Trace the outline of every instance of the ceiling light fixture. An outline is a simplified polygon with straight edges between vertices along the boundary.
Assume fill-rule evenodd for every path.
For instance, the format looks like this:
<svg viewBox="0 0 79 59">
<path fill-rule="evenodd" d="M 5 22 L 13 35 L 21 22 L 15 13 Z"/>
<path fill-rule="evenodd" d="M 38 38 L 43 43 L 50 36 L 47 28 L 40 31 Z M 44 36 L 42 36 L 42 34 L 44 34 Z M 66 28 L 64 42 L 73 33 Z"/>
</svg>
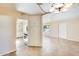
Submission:
<svg viewBox="0 0 79 59">
<path fill-rule="evenodd" d="M 47 14 L 52 12 L 57 13 L 63 12 L 68 10 L 68 8 L 72 6 L 72 3 L 48 3 L 51 4 L 49 10 L 49 12 L 46 12 L 42 7 L 43 3 L 37 3 L 37 4 L 44 13 Z"/>
</svg>

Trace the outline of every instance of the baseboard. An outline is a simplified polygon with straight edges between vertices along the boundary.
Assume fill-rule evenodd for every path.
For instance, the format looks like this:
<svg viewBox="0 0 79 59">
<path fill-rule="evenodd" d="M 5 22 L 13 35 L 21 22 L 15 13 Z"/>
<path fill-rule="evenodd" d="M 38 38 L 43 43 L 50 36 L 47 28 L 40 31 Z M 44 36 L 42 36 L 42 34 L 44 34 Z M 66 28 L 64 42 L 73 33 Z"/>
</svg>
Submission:
<svg viewBox="0 0 79 59">
<path fill-rule="evenodd" d="M 2 56 L 12 52 L 15 52 L 16 50 L 15 48 L 14 50 L 8 51 L 4 53 L 0 54 L 0 56 Z"/>
<path fill-rule="evenodd" d="M 36 48 L 42 48 L 42 46 L 29 46 L 27 47 Z"/>
<path fill-rule="evenodd" d="M 72 40 L 68 39 L 67 39 L 59 37 L 59 39 L 67 40 L 77 42 L 79 42 L 79 40 L 75 40 L 71 39 Z"/>
</svg>

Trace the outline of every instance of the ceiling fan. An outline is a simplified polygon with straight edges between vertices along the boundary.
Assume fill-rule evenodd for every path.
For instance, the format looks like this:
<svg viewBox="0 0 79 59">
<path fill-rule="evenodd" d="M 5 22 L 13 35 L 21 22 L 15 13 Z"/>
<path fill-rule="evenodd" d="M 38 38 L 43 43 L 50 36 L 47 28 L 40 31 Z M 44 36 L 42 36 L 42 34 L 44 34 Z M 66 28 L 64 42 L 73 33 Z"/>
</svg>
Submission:
<svg viewBox="0 0 79 59">
<path fill-rule="evenodd" d="M 51 8 L 50 8 L 48 12 L 46 12 L 42 6 L 43 6 L 43 3 L 37 3 L 38 7 L 40 8 L 43 13 L 44 11 L 44 14 L 48 14 L 53 12 L 56 13 L 64 12 L 68 10 L 68 8 L 72 6 L 72 3 L 49 3 Z"/>
</svg>

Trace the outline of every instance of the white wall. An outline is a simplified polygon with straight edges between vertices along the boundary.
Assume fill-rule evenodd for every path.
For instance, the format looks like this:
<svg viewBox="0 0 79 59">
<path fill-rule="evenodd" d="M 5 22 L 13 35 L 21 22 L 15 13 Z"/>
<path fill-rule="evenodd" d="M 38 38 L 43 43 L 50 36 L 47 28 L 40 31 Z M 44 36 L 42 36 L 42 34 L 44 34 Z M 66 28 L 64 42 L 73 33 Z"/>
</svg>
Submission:
<svg viewBox="0 0 79 59">
<path fill-rule="evenodd" d="M 71 40 L 75 41 L 79 41 L 79 20 L 75 20 L 75 21 L 68 22 L 67 28 L 69 29 L 67 30 L 68 34 L 66 35 L 68 35 L 68 39 Z"/>
<path fill-rule="evenodd" d="M 70 40 L 75 41 L 79 41 L 79 20 L 71 20 L 73 21 L 68 21 L 60 23 L 59 24 L 59 37 L 61 38 Z"/>
<path fill-rule="evenodd" d="M 65 39 L 67 39 L 67 23 L 60 23 L 59 26 L 59 37 Z"/>
<path fill-rule="evenodd" d="M 73 17 L 75 18 L 69 18 L 73 20 L 66 21 L 54 22 L 52 20 L 51 29 L 52 29 L 49 34 L 45 34 L 50 36 L 52 37 L 59 38 L 57 37 L 64 39 L 75 41 L 79 41 L 79 22 L 78 17 Z M 52 35 L 50 35 L 50 34 L 51 34 Z"/>
<path fill-rule="evenodd" d="M 51 30 L 50 34 L 51 34 L 52 37 L 58 38 L 58 33 L 59 35 L 58 30 L 59 32 L 59 27 L 58 23 L 54 22 L 56 23 L 52 23 Z"/>
<path fill-rule="evenodd" d="M 13 26 L 14 22 L 14 21 L 12 17 L 11 16 L 1 15 L 0 16 L 0 55 L 3 54 L 7 53 L 8 52 L 12 51 L 16 49 L 15 43 L 15 39 L 14 38 L 16 37 L 13 36 L 15 31 L 14 28 L 14 24 Z"/>
<path fill-rule="evenodd" d="M 29 37 L 28 46 L 41 46 L 42 44 L 42 22 L 41 15 L 35 15 L 37 16 L 33 15 L 35 16 L 29 16 L 29 21 L 28 19 L 29 24 L 28 22 L 29 30 Z"/>
</svg>

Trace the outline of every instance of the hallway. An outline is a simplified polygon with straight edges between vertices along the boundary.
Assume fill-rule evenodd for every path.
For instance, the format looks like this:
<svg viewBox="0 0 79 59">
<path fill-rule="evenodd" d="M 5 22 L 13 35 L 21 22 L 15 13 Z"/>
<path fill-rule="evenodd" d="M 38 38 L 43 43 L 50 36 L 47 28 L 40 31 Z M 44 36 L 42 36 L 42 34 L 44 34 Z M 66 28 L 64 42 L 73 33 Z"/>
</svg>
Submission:
<svg viewBox="0 0 79 59">
<path fill-rule="evenodd" d="M 17 48 L 16 55 L 19 56 L 79 56 L 79 42 L 72 41 L 63 39 L 59 39 L 48 36 L 44 36 L 42 44 L 43 44 L 42 47 L 43 48 L 35 47 L 28 47 L 24 45 L 22 38 L 16 40 L 19 40 L 17 44 L 16 45 L 16 50 Z"/>
</svg>

